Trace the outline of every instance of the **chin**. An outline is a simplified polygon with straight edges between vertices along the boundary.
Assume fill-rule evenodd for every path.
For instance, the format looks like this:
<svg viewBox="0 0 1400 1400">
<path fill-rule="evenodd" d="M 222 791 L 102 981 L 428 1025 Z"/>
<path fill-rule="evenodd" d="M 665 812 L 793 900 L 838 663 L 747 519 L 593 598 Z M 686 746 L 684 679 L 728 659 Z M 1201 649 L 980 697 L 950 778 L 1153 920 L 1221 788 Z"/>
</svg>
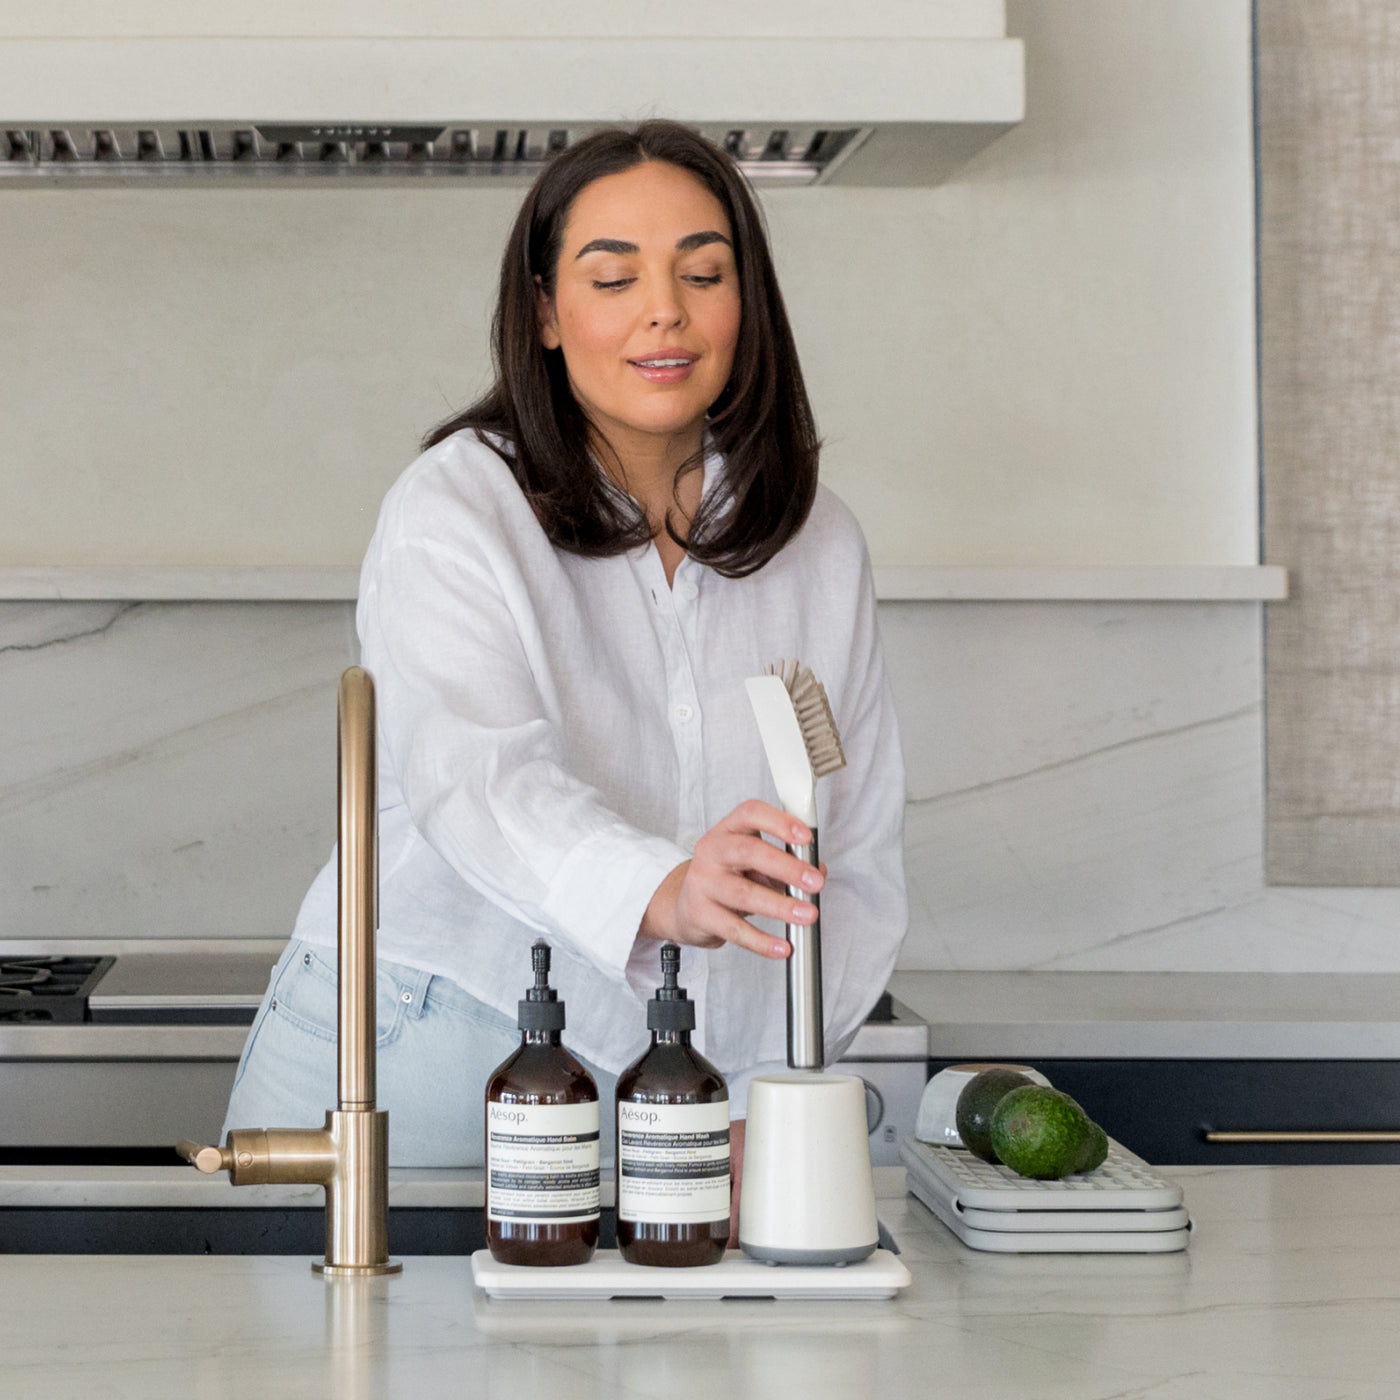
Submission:
<svg viewBox="0 0 1400 1400">
<path fill-rule="evenodd" d="M 617 420 L 633 431 L 658 436 L 674 437 L 699 428 L 703 430 L 706 424 L 706 414 L 702 409 L 699 413 L 654 415 L 640 414 Z"/>
</svg>

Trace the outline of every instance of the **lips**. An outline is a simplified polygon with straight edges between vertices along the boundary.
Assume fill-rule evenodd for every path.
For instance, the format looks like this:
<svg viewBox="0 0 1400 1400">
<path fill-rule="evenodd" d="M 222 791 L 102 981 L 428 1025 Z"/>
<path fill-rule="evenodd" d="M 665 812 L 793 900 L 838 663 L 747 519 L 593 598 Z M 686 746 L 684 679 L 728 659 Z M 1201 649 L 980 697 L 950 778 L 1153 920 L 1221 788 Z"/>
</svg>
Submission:
<svg viewBox="0 0 1400 1400">
<path fill-rule="evenodd" d="M 628 361 L 646 381 L 654 383 L 676 383 L 688 378 L 698 357 L 695 353 L 677 348 L 665 347 Z"/>
</svg>

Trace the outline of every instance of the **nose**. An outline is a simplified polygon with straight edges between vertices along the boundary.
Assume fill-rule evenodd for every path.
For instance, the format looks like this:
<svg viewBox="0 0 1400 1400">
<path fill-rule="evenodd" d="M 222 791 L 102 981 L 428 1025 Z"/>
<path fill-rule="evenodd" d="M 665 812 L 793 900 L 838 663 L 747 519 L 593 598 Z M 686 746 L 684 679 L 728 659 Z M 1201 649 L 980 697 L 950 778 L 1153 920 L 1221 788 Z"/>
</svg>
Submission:
<svg viewBox="0 0 1400 1400">
<path fill-rule="evenodd" d="M 651 283 L 649 297 L 646 309 L 646 320 L 650 327 L 672 327 L 681 325 L 685 318 L 683 303 L 677 288 L 670 278 L 658 278 Z"/>
</svg>

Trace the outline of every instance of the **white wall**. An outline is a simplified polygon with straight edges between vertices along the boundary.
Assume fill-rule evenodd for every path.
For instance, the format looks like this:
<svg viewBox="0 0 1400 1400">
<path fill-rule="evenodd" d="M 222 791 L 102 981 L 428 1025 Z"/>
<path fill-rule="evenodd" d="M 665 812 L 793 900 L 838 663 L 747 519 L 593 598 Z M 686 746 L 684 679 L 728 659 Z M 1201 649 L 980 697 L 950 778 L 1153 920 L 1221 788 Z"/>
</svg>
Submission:
<svg viewBox="0 0 1400 1400">
<path fill-rule="evenodd" d="M 882 558 L 955 562 L 1252 562 L 1255 527 L 1245 0 L 1038 0 L 1010 6 L 1010 27 L 1029 41 L 1029 119 L 942 190 L 880 194 L 809 190 L 768 197 L 776 243 L 829 448 L 828 475 L 860 509 Z M 493 260 L 516 196 L 438 192 L 370 198 L 319 191 L 302 195 L 22 196 L 0 202 L 0 242 L 28 273 L 0 284 L 0 409 L 9 430 L 0 478 L 0 558 L 332 562 L 351 556 L 419 429 L 480 380 L 479 339 Z M 899 604 L 882 606 L 882 627 L 909 759 L 908 858 L 914 924 L 903 966 L 1400 971 L 1400 890 L 1267 889 L 1262 883 L 1260 607 L 1256 604 Z M 0 922 L 7 936 L 280 936 L 332 838 L 334 676 L 356 654 L 347 605 L 0 604 Z M 395 357 L 423 346 L 410 374 Z"/>
<path fill-rule="evenodd" d="M 789 189 L 765 194 L 782 275 L 828 451 L 824 470 L 864 521 L 877 562 L 889 564 L 1251 563 L 1256 561 L 1248 0 L 1038 0 L 1009 8 L 1010 30 L 1028 41 L 1028 118 L 940 188 L 919 190 Z M 419 189 L 0 191 L 1 345 L 0 564 L 356 563 L 383 491 L 411 457 L 420 433 L 483 385 L 487 371 L 485 336 L 498 256 L 519 191 Z M 1001 7 L 968 1 L 943 6 L 882 3 L 861 24 L 890 32 L 987 32 Z M 759 9 L 775 27 L 838 26 L 840 8 L 787 4 Z M 72 1 L 43 27 L 100 33 L 107 8 Z M 125 32 L 164 32 L 170 5 L 122 6 Z M 424 0 L 393 23 L 445 24 L 452 8 Z M 236 8 L 226 22 L 252 31 L 274 25 L 267 5 Z M 0 32 L 25 33 L 36 13 L 9 5 Z M 311 27 L 317 7 L 305 2 L 274 24 Z M 552 6 L 540 22 L 566 31 L 577 7 Z M 631 24 L 643 11 L 618 0 L 602 17 Z M 371 30 L 392 8 L 364 5 L 354 18 Z M 477 5 L 464 13 L 483 21 L 500 8 Z"/>
</svg>

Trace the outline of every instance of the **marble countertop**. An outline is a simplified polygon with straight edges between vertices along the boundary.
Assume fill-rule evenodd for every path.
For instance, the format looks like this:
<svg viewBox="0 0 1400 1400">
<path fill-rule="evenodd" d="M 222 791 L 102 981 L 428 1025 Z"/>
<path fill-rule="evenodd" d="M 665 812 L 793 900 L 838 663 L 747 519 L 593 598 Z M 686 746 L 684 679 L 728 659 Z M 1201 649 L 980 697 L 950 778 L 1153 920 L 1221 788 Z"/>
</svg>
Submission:
<svg viewBox="0 0 1400 1400">
<path fill-rule="evenodd" d="M 168 1256 L 0 1256 L 0 1296 L 4 1297 L 3 1390 L 33 1400 L 87 1393 L 152 1400 L 241 1394 L 302 1400 L 448 1396 L 697 1398 L 798 1395 L 814 1400 L 965 1394 L 983 1400 L 1327 1400 L 1391 1400 L 1400 1370 L 1400 1208 L 1400 1167 L 1177 1167 L 1197 1230 L 1187 1253 L 1161 1256 L 1009 1256 L 980 1254 L 963 1247 L 921 1205 L 881 1178 L 881 1212 L 902 1247 L 914 1284 L 891 1302 L 492 1303 L 474 1290 L 466 1258 L 408 1258 L 402 1276 L 326 1285 L 301 1258 Z"/>
<path fill-rule="evenodd" d="M 1328 1059 L 1400 1059 L 1400 974 L 983 972 L 902 972 L 891 977 L 891 993 L 930 1023 L 930 1057 L 937 1059 L 1159 1058 Z"/>
</svg>

